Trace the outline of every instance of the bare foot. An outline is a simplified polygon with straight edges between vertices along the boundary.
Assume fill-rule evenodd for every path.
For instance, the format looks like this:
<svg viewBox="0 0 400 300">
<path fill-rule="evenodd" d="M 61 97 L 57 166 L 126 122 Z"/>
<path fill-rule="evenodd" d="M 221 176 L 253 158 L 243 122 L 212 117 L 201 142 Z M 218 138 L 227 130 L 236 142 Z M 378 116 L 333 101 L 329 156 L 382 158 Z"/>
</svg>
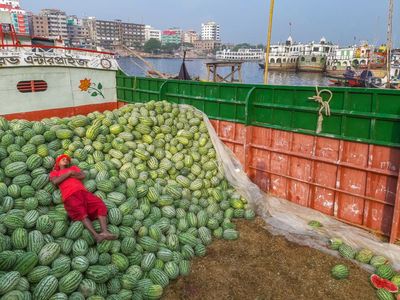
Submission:
<svg viewBox="0 0 400 300">
<path fill-rule="evenodd" d="M 99 234 L 98 234 L 94 236 L 95 239 L 97 243 L 98 243 L 102 242 L 105 238 L 103 235 Z"/>
<path fill-rule="evenodd" d="M 116 236 L 107 231 L 103 231 L 105 232 L 102 232 L 98 235 L 102 236 L 103 239 L 108 240 L 116 240 L 117 238 Z"/>
</svg>

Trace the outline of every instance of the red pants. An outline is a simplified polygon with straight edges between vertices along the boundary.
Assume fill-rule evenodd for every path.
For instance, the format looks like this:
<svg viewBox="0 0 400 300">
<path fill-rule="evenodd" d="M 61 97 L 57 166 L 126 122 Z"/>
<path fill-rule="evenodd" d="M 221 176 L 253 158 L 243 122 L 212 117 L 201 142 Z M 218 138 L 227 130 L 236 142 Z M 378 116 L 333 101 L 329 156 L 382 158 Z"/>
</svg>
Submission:
<svg viewBox="0 0 400 300">
<path fill-rule="evenodd" d="M 98 216 L 107 216 L 107 208 L 104 203 L 100 198 L 89 192 L 85 190 L 74 192 L 71 196 L 64 200 L 64 207 L 66 210 L 69 217 L 74 221 L 80 221 L 88 217 L 92 220 L 98 219 Z"/>
</svg>

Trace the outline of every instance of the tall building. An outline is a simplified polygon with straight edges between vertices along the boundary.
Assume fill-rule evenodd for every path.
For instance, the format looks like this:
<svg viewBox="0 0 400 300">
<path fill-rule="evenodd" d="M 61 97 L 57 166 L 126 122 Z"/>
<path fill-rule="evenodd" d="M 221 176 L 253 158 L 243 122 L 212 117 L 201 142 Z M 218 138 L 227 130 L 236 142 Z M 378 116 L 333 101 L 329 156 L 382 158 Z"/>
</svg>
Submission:
<svg viewBox="0 0 400 300">
<path fill-rule="evenodd" d="M 31 13 L 28 15 L 29 23 L 29 29 L 32 36 L 43 37 L 49 37 L 48 19 L 47 16 L 45 16 L 35 15 Z"/>
<path fill-rule="evenodd" d="M 194 42 L 200 39 L 198 33 L 196 31 L 192 30 L 189 30 L 185 32 L 183 36 L 183 42 L 186 43 L 194 44 Z"/>
<path fill-rule="evenodd" d="M 0 0 L 0 11 L 5 11 L 10 13 L 13 26 L 14 26 L 16 33 L 20 34 L 29 35 L 29 23 L 28 16 L 25 10 L 21 9 L 19 2 L 19 0 Z"/>
<path fill-rule="evenodd" d="M 92 48 L 96 45 L 94 45 L 94 41 L 90 37 L 89 28 L 86 23 L 84 19 L 80 19 L 76 16 L 69 16 L 67 20 L 67 28 L 69 44 L 70 46 L 77 47 Z"/>
<path fill-rule="evenodd" d="M 203 40 L 207 40 L 220 41 L 220 25 L 215 22 L 211 21 L 206 23 L 201 24 L 201 39 Z"/>
<path fill-rule="evenodd" d="M 136 48 L 139 47 L 143 46 L 145 42 L 145 25 L 143 24 L 139 24 L 123 22 L 120 22 L 120 28 L 122 40 L 122 44 L 128 47 Z"/>
<path fill-rule="evenodd" d="M 145 41 L 148 41 L 150 39 L 156 39 L 161 41 L 161 30 L 154 29 L 154 28 L 149 25 L 146 25 L 145 28 Z"/>
<path fill-rule="evenodd" d="M 103 20 L 97 20 L 93 17 L 86 20 L 88 29 L 89 36 L 96 41 L 96 44 L 101 47 L 109 50 L 113 50 L 116 46 L 123 45 L 129 47 L 135 47 L 142 46 L 145 41 L 145 25 L 141 24 L 129 23 L 123 22 L 120 20 L 109 21 Z"/>
<path fill-rule="evenodd" d="M 67 41 L 68 37 L 67 22 L 67 17 L 65 12 L 57 9 L 42 9 L 38 16 L 47 17 L 48 27 L 49 37 L 52 38 L 60 38 Z"/>
<path fill-rule="evenodd" d="M 168 44 L 181 44 L 182 42 L 182 30 L 177 28 L 170 28 L 172 29 L 163 30 L 162 33 L 161 37 L 161 41 L 163 45 Z"/>
</svg>

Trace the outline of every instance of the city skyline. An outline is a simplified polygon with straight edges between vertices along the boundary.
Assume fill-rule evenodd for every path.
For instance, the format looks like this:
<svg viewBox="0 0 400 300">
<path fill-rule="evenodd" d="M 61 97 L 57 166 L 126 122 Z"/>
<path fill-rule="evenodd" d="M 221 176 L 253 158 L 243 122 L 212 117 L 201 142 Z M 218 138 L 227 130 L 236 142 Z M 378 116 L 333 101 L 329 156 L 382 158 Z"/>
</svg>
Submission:
<svg viewBox="0 0 400 300">
<path fill-rule="evenodd" d="M 151 4 L 133 0 L 115 0 L 112 5 L 92 0 L 83 2 L 75 0 L 66 1 L 43 0 L 39 1 L 31 0 L 21 0 L 21 6 L 25 9 L 36 13 L 44 8 L 58 8 L 65 11 L 69 15 L 77 15 L 81 17 L 95 16 L 96 18 L 109 20 L 120 19 L 124 21 L 145 24 L 161 30 L 172 27 L 179 27 L 185 30 L 193 29 L 200 32 L 201 23 L 213 20 L 221 25 L 221 40 L 225 43 L 234 43 L 247 42 L 255 44 L 261 43 L 265 44 L 269 9 L 269 1 L 255 0 L 251 4 L 238 0 L 221 0 L 216 3 L 210 0 L 193 0 L 181 3 L 176 0 L 163 1 L 155 0 Z M 323 35 L 329 41 L 345 46 L 365 40 L 372 44 L 386 43 L 388 4 L 386 0 L 379 6 L 371 0 L 369 4 L 359 0 L 351 0 L 352 5 L 348 6 L 348 1 L 338 0 L 333 4 L 327 1 L 315 0 L 300 1 L 290 0 L 275 1 L 275 9 L 272 40 L 273 43 L 285 41 L 291 32 L 295 41 L 301 42 L 318 41 Z M 400 20 L 400 13 L 395 4 L 394 23 L 392 28 L 397 28 Z M 393 40 L 395 46 L 399 46 L 400 35 L 394 29 Z"/>
</svg>

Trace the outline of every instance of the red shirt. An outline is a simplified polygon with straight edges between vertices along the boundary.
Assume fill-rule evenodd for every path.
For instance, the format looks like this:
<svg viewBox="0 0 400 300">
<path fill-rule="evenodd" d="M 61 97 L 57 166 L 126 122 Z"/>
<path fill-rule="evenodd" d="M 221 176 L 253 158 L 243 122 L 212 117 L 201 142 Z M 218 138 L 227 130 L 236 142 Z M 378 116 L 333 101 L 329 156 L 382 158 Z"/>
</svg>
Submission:
<svg viewBox="0 0 400 300">
<path fill-rule="evenodd" d="M 83 184 L 79 179 L 75 178 L 69 177 L 62 182 L 58 185 L 62 195 L 63 200 L 67 199 L 70 195 L 71 196 L 74 192 L 82 190 L 86 190 L 85 186 Z M 71 170 L 78 172 L 82 172 L 81 171 L 77 166 L 71 166 L 71 167 L 59 170 L 53 170 L 50 174 L 50 179 L 61 176 Z"/>
</svg>

